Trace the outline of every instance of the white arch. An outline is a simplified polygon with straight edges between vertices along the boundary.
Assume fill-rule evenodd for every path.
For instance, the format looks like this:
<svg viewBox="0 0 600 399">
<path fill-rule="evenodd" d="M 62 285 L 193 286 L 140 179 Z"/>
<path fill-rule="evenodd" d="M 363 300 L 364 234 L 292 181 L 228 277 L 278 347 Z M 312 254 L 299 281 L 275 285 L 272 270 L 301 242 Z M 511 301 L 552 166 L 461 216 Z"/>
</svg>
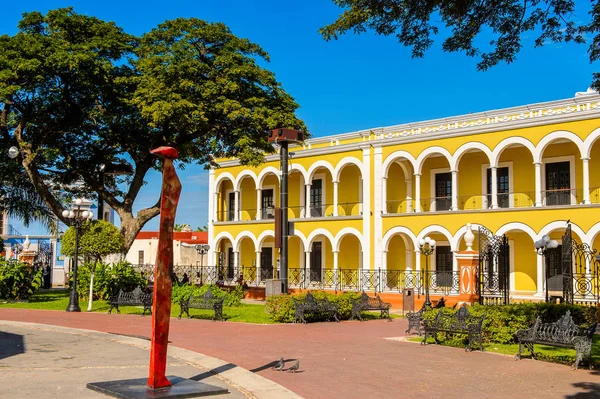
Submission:
<svg viewBox="0 0 600 399">
<path fill-rule="evenodd" d="M 323 167 L 330 171 L 332 178 L 335 176 L 335 170 L 332 165 L 328 162 L 323 160 L 319 160 L 311 165 L 307 173 L 309 178 L 307 182 L 312 182 L 313 177 L 315 172 L 318 168 Z"/>
<path fill-rule="evenodd" d="M 332 249 L 335 243 L 335 239 L 333 235 L 327 230 L 323 228 L 319 228 L 314 230 L 309 234 L 309 235 L 306 240 L 307 246 L 306 245 L 306 250 L 311 250 L 310 246 L 312 242 L 317 235 L 322 235 L 326 236 L 329 240 L 332 247 Z"/>
<path fill-rule="evenodd" d="M 450 166 L 451 170 L 458 170 L 458 166 L 463 155 L 470 150 L 476 149 L 481 151 L 486 154 L 491 165 L 492 159 L 492 151 L 484 144 L 480 142 L 468 142 L 459 147 L 454 153 Z"/>
<path fill-rule="evenodd" d="M 600 136 L 600 128 L 598 128 L 594 130 L 585 138 L 583 145 L 584 151 L 585 149 L 584 158 L 590 158 L 591 150 L 595 142 Z"/>
<path fill-rule="evenodd" d="M 234 237 L 231 234 L 231 233 L 225 231 L 220 233 L 214 238 L 214 250 L 216 250 L 221 239 L 227 238 L 234 246 L 235 241 Z"/>
<path fill-rule="evenodd" d="M 383 177 L 387 179 L 388 175 L 389 168 L 398 158 L 404 158 L 410 162 L 414 170 L 416 170 L 416 161 L 414 157 L 409 152 L 399 150 L 394 152 L 387 157 L 386 158 L 383 164 Z"/>
<path fill-rule="evenodd" d="M 256 239 L 255 235 L 251 232 L 246 230 L 247 231 L 243 231 L 237 235 L 234 245 L 234 251 L 236 252 L 240 252 L 240 248 L 241 242 L 243 238 L 250 238 L 252 241 L 256 249 Z"/>
<path fill-rule="evenodd" d="M 294 236 L 298 237 L 302 242 L 304 249 L 304 251 L 306 251 L 307 245 L 306 238 L 305 234 L 300 231 L 297 229 L 295 229 L 294 232 Z"/>
<path fill-rule="evenodd" d="M 559 229 L 566 229 L 567 225 L 566 221 L 561 220 L 555 221 L 549 223 L 542 228 L 538 234 L 536 240 L 540 238 L 545 235 L 549 234 L 553 231 Z M 584 232 L 577 224 L 571 223 L 571 227 L 572 231 L 576 233 L 581 240 L 587 239 L 587 235 Z"/>
<path fill-rule="evenodd" d="M 361 251 L 364 246 L 363 243 L 363 237 L 361 233 L 356 229 L 351 227 L 345 227 L 338 232 L 335 237 L 335 242 L 333 246 L 333 251 L 339 251 L 340 244 L 343 237 L 349 234 L 354 236 L 357 237 L 361 245 Z"/>
<path fill-rule="evenodd" d="M 431 233 L 440 233 L 445 236 L 450 244 L 451 251 L 457 250 L 454 244 L 454 239 L 452 235 L 445 227 L 438 225 L 431 225 L 426 227 L 417 235 L 417 239 L 416 241 L 418 250 L 418 242 L 427 235 Z"/>
<path fill-rule="evenodd" d="M 258 188 L 258 179 L 256 175 L 253 171 L 246 169 L 241 172 L 237 177 L 235 183 L 235 190 L 237 191 L 241 191 L 241 184 L 242 180 L 246 177 L 250 177 L 254 182 L 255 186 L 255 188 Z"/>
<path fill-rule="evenodd" d="M 523 137 L 517 136 L 513 136 L 515 137 L 510 137 L 503 140 L 497 144 L 492 153 L 491 161 L 490 166 L 497 166 L 499 162 L 502 152 L 507 148 L 515 144 L 519 144 L 527 148 L 530 152 L 533 158 L 535 158 L 536 149 L 533 143 L 527 139 Z"/>
<path fill-rule="evenodd" d="M 496 231 L 495 235 L 501 236 L 511 231 L 519 231 L 527 233 L 531 237 L 533 241 L 537 241 L 537 235 L 535 231 L 529 226 L 523 223 L 519 222 L 511 222 L 502 226 Z"/>
<path fill-rule="evenodd" d="M 281 177 L 278 169 L 272 166 L 268 166 L 261 171 L 258 176 L 258 188 L 262 189 L 263 185 L 264 178 L 269 174 L 274 174 L 277 178 L 279 182 Z"/>
<path fill-rule="evenodd" d="M 587 237 L 587 241 L 591 247 L 592 246 L 593 246 L 595 239 L 599 232 L 600 234 L 600 222 L 599 222 L 595 224 L 588 230 Z"/>
<path fill-rule="evenodd" d="M 544 151 L 546 147 L 554 141 L 558 139 L 566 139 L 571 141 L 576 144 L 580 152 L 580 156 L 584 158 L 585 151 L 583 142 L 578 136 L 571 132 L 567 131 L 555 131 L 543 137 L 537 145 L 534 155 L 534 163 L 541 162 Z"/>
<path fill-rule="evenodd" d="M 308 178 L 308 174 L 306 170 L 301 164 L 295 163 L 291 163 L 288 172 L 290 173 L 293 171 L 298 171 L 303 177 L 305 182 L 306 182 Z"/>
<path fill-rule="evenodd" d="M 434 147 L 429 147 L 420 153 L 416 161 L 415 173 L 420 175 L 423 164 L 428 157 L 433 154 L 440 154 L 444 156 L 447 160 L 450 165 L 452 165 L 452 155 L 446 149 L 439 146 L 432 146 Z"/>
<path fill-rule="evenodd" d="M 467 229 L 466 225 L 463 226 L 457 230 L 453 237 L 453 242 L 451 243 L 451 247 L 455 248 L 456 250 L 460 250 L 460 244 L 461 240 L 465 233 L 466 233 Z M 474 234 L 479 232 L 478 231 L 479 227 L 482 225 L 478 224 L 472 223 L 471 228 Z"/>
<path fill-rule="evenodd" d="M 409 229 L 403 226 L 395 226 L 386 232 L 386 233 L 382 239 L 382 247 L 384 251 L 388 249 L 389 243 L 392 237 L 397 234 L 401 234 L 409 237 L 413 244 L 414 250 L 418 250 L 418 242 L 417 238 L 413 232 Z"/>
<path fill-rule="evenodd" d="M 236 180 L 231 173 L 227 172 L 223 173 L 219 174 L 214 183 L 215 191 L 216 192 L 220 191 L 219 190 L 219 186 L 222 181 L 227 178 L 228 179 L 232 182 L 234 188 L 236 184 Z"/>
<path fill-rule="evenodd" d="M 264 230 L 257 238 L 255 242 L 256 247 L 256 251 L 260 251 L 261 249 L 262 244 L 265 238 L 270 237 L 274 237 L 275 235 L 274 231 L 272 230 Z"/>
<path fill-rule="evenodd" d="M 344 167 L 351 164 L 357 166 L 362 176 L 362 172 L 363 164 L 357 158 L 348 156 L 350 157 L 346 157 L 339 161 L 335 168 L 334 173 L 333 175 L 332 173 L 333 181 L 340 181 L 340 176 L 342 171 Z"/>
</svg>

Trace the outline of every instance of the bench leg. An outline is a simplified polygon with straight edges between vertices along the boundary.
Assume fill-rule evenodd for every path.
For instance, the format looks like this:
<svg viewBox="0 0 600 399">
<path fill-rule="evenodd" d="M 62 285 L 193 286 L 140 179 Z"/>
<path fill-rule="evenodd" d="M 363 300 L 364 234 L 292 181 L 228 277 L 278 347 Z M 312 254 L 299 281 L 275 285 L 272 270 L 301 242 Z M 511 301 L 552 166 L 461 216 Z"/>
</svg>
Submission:
<svg viewBox="0 0 600 399">
<path fill-rule="evenodd" d="M 112 304 L 110 304 L 110 308 L 108 312 L 108 314 L 111 314 L 114 307 L 114 305 Z"/>
</svg>

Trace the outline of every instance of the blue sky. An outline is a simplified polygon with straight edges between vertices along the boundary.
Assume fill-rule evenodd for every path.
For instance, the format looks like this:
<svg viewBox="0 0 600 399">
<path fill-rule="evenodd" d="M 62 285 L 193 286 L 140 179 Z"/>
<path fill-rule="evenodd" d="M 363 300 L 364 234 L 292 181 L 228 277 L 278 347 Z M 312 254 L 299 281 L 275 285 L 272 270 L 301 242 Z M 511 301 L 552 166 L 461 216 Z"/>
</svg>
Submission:
<svg viewBox="0 0 600 399">
<path fill-rule="evenodd" d="M 143 34 L 165 20 L 180 17 L 193 17 L 227 24 L 235 34 L 259 44 L 271 55 L 271 61 L 267 66 L 300 105 L 298 113 L 315 137 L 401 123 L 571 97 L 578 91 L 586 91 L 595 67 L 589 63 L 585 46 L 566 44 L 550 44 L 542 48 L 533 49 L 534 33 L 525 39 L 523 49 L 514 64 L 498 66 L 486 72 L 477 72 L 476 61 L 461 54 L 442 53 L 439 41 L 423 59 L 411 59 L 409 49 L 400 46 L 393 37 L 380 37 L 373 34 L 345 35 L 339 41 L 325 42 L 317 32 L 318 28 L 334 21 L 340 10 L 329 0 L 306 0 L 301 2 L 236 0 L 168 1 L 73 1 L 37 0 L 5 3 L 0 14 L 0 33 L 13 34 L 23 12 L 37 10 L 44 12 L 54 8 L 73 6 L 76 11 L 114 22 L 132 34 Z M 189 223 L 193 227 L 207 225 L 208 176 L 201 166 L 189 166 L 179 174 L 183 187 L 176 223 Z M 148 183 L 141 191 L 136 202 L 136 210 L 154 204 L 160 192 L 160 174 L 147 174 Z M 35 234 L 40 229 L 35 226 L 25 229 L 19 221 L 11 220 L 17 229 Z M 158 229 L 158 217 L 145 225 L 144 230 Z M 587 20 L 586 9 L 574 19 Z"/>
</svg>

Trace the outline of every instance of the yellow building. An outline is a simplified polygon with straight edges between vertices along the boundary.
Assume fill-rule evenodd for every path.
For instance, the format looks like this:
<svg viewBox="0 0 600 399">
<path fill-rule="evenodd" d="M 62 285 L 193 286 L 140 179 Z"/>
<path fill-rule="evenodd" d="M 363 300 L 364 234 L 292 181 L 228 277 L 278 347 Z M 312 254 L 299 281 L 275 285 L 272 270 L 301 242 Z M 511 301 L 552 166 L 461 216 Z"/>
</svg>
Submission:
<svg viewBox="0 0 600 399">
<path fill-rule="evenodd" d="M 508 240 L 509 296 L 516 300 L 545 298 L 546 280 L 562 272 L 560 247 L 546 252 L 546 261 L 534 250 L 534 242 L 545 235 L 560 242 L 570 219 L 574 241 L 600 249 L 600 142 L 600 94 L 587 92 L 568 99 L 361 131 L 307 140 L 302 146 L 290 147 L 289 218 L 296 228 L 289 244 L 289 287 L 359 290 L 399 293 L 404 288 L 422 288 L 421 278 L 426 259 L 419 251 L 419 241 L 427 236 L 437 241 L 435 252 L 427 261 L 434 279 L 430 281 L 432 292 L 451 297 L 458 294 L 458 267 L 455 253 L 465 250 L 463 236 L 469 222 L 477 236 L 479 225 Z M 278 272 L 278 251 L 274 246 L 272 209 L 279 205 L 279 156 L 270 155 L 265 164 L 257 168 L 240 166 L 238 160 L 221 160 L 219 169 L 210 170 L 209 227 L 210 259 L 224 266 L 227 279 L 242 272 L 249 283 L 259 285 Z M 587 258 L 582 274 L 598 276 L 595 259 Z"/>
</svg>

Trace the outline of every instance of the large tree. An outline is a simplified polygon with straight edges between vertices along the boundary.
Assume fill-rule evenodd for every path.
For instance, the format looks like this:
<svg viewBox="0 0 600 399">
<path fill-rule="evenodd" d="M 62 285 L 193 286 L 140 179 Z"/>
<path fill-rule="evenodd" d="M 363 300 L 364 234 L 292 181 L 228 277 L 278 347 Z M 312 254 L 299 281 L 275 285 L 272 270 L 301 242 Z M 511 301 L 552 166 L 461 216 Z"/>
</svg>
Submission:
<svg viewBox="0 0 600 399">
<path fill-rule="evenodd" d="M 238 157 L 243 164 L 258 164 L 264 160 L 264 154 L 273 151 L 266 141 L 265 131 L 280 126 L 304 129 L 304 123 L 295 116 L 297 106 L 292 97 L 283 90 L 273 73 L 259 66 L 258 60 L 268 60 L 268 54 L 257 45 L 235 36 L 224 24 L 207 22 L 197 19 L 178 19 L 166 22 L 140 37 L 129 35 L 113 23 L 76 13 L 70 8 L 51 10 L 45 15 L 38 12 L 26 13 L 18 24 L 18 34 L 0 36 L 0 133 L 4 146 L 17 145 L 21 152 L 17 159 L 46 206 L 65 223 L 70 223 L 61 217 L 64 203 L 57 193 L 94 196 L 97 192 L 120 216 L 125 251 L 129 248 L 143 225 L 159 213 L 159 192 L 156 204 L 133 215 L 133 205 L 148 171 L 161 166 L 150 150 L 162 145 L 174 146 L 179 150 L 181 167 L 191 163 L 206 164 L 216 157 Z M 106 181 L 99 177 L 100 164 L 130 163 L 134 173 L 127 177 L 106 176 Z"/>
<path fill-rule="evenodd" d="M 440 34 L 445 36 L 441 46 L 445 52 L 464 52 L 467 56 L 479 58 L 477 69 L 485 70 L 501 62 L 512 63 L 521 49 L 524 35 L 529 32 L 536 37 L 534 47 L 539 47 L 549 42 L 562 42 L 589 43 L 588 51 L 590 62 L 600 59 L 600 6 L 597 0 L 588 1 L 589 18 L 576 12 L 576 2 L 572 0 L 459 0 L 455 1 L 439 0 L 332 0 L 335 4 L 345 9 L 335 22 L 319 30 L 326 40 L 336 39 L 347 32 L 362 33 L 370 30 L 382 35 L 395 35 L 400 44 L 412 48 L 412 57 L 422 57 L 434 42 L 434 37 Z M 600 73 L 594 73 L 592 87 L 600 91 Z M 581 12 L 585 6 L 580 3 L 577 11 Z"/>
</svg>

